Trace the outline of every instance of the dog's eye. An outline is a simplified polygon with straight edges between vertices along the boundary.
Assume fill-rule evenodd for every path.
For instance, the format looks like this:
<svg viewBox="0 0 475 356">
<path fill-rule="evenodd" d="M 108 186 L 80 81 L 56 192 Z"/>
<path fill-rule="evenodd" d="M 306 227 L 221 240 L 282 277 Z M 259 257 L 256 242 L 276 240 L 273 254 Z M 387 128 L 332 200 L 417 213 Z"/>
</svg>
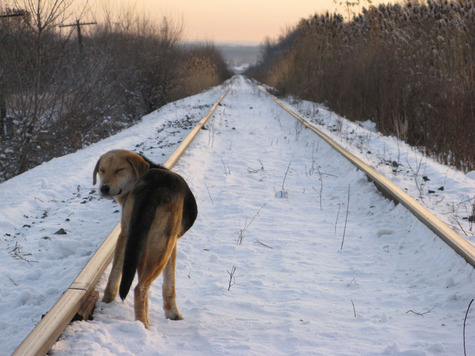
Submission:
<svg viewBox="0 0 475 356">
<path fill-rule="evenodd" d="M 118 168 L 120 169 L 116 169 L 115 172 L 116 174 L 122 171 L 123 170 L 125 169 L 123 168 Z"/>
<path fill-rule="evenodd" d="M 100 171 L 100 172 L 104 174 L 105 172 L 105 170 L 101 168 Z"/>
</svg>

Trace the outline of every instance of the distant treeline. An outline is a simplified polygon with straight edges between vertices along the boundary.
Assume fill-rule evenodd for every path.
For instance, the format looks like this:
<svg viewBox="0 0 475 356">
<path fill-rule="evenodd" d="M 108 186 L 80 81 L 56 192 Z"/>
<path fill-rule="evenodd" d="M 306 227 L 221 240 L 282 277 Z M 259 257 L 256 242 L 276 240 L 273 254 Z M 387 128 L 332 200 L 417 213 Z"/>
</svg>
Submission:
<svg viewBox="0 0 475 356">
<path fill-rule="evenodd" d="M 73 21 L 70 27 L 60 27 L 71 23 L 65 21 L 66 1 L 24 1 L 26 8 L 16 9 L 0 8 L 0 115 L 0 182 L 54 157 L 72 152 L 86 145 L 97 141 L 135 123 L 139 118 L 169 102 L 197 93 L 218 84 L 231 76 L 220 53 L 213 45 L 186 46 L 181 43 L 181 27 L 165 18 L 158 24 L 129 13 L 124 14 L 118 19 L 107 18 L 104 23 L 83 25 L 79 22 L 82 35 L 78 38 L 77 23 Z"/>
<path fill-rule="evenodd" d="M 446 1 L 442 0 L 409 1 L 402 5 L 382 5 L 364 10 L 349 22 L 345 22 L 340 14 L 317 15 L 301 21 L 298 25 L 276 41 L 267 41 L 263 48 L 262 61 L 247 74 L 276 88 L 281 95 L 291 94 L 307 100 L 323 103 L 333 110 L 351 120 L 360 121 L 369 119 L 375 122 L 382 133 L 395 135 L 440 161 L 466 171 L 475 170 L 475 104 L 474 91 L 475 49 L 475 2 L 471 0 Z"/>
</svg>

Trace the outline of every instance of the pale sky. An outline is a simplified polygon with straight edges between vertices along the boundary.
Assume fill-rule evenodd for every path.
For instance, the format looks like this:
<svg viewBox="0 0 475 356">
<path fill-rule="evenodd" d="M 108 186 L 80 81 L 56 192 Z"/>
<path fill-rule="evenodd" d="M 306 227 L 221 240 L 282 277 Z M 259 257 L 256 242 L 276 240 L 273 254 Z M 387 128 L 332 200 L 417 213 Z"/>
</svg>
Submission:
<svg viewBox="0 0 475 356">
<path fill-rule="evenodd" d="M 183 21 L 184 33 L 184 38 L 188 40 L 204 40 L 218 42 L 224 42 L 231 41 L 257 44 L 261 42 L 267 37 L 276 38 L 283 33 L 286 28 L 295 26 L 301 18 L 307 18 L 316 13 L 332 12 L 339 8 L 339 12 L 346 15 L 345 7 L 339 6 L 332 0 L 241 0 L 237 1 L 221 0 L 121 0 L 130 3 L 136 3 L 137 10 L 144 9 L 151 18 L 160 18 L 165 15 Z M 385 2 L 389 0 L 373 0 L 374 5 Z M 361 0 L 361 4 L 367 4 L 367 0 Z M 343 0 L 335 0 L 339 3 Z"/>
<path fill-rule="evenodd" d="M 346 5 L 338 5 L 348 2 L 360 2 L 362 7 L 369 7 L 368 0 L 240 0 L 236 1 L 222 0 L 64 0 L 72 3 L 75 8 L 86 8 L 90 9 L 80 17 L 82 21 L 100 20 L 100 14 L 104 8 L 117 13 L 133 9 L 134 14 L 140 15 L 144 12 L 149 20 L 160 20 L 165 16 L 183 25 L 183 39 L 192 41 L 231 42 L 237 42 L 249 44 L 258 44 L 262 42 L 268 37 L 275 39 L 287 29 L 296 26 L 300 19 L 310 17 L 316 13 L 321 14 L 327 11 L 331 13 L 337 11 L 346 17 L 348 15 Z M 30 0 L 0 0 L 9 4 L 22 3 Z M 397 1 L 399 0 L 372 0 L 373 5 Z M 42 0 L 43 4 L 54 0 Z M 358 12 L 359 7 L 353 9 Z M 35 4 L 37 0 L 31 1 Z"/>
</svg>

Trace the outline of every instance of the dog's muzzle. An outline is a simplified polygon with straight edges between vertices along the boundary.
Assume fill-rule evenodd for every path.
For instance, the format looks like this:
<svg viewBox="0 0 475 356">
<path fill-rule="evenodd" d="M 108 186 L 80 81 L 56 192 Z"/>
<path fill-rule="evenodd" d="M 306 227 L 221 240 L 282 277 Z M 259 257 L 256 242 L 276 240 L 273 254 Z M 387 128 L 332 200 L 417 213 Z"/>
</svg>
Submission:
<svg viewBox="0 0 475 356">
<path fill-rule="evenodd" d="M 105 196 L 116 196 L 121 194 L 122 193 L 122 189 L 121 188 L 118 192 L 112 191 L 111 192 L 111 188 L 109 184 L 103 184 L 100 189 L 101 193 Z"/>
<path fill-rule="evenodd" d="M 110 191 L 110 186 L 107 184 L 105 184 L 101 186 L 100 190 L 103 195 L 109 195 Z"/>
</svg>

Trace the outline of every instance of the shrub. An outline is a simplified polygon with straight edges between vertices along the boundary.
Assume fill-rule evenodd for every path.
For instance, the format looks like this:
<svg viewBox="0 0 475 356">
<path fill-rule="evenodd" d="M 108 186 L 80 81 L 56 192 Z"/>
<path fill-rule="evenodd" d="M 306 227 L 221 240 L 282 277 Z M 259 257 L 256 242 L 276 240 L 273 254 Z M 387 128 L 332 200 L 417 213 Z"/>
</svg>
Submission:
<svg viewBox="0 0 475 356">
<path fill-rule="evenodd" d="M 183 97 L 193 95 L 218 84 L 231 76 L 226 64 L 220 52 L 210 43 L 205 45 L 193 46 L 185 51 L 183 58 L 178 68 L 181 80 L 180 85 L 176 87 L 175 97 Z"/>
</svg>

